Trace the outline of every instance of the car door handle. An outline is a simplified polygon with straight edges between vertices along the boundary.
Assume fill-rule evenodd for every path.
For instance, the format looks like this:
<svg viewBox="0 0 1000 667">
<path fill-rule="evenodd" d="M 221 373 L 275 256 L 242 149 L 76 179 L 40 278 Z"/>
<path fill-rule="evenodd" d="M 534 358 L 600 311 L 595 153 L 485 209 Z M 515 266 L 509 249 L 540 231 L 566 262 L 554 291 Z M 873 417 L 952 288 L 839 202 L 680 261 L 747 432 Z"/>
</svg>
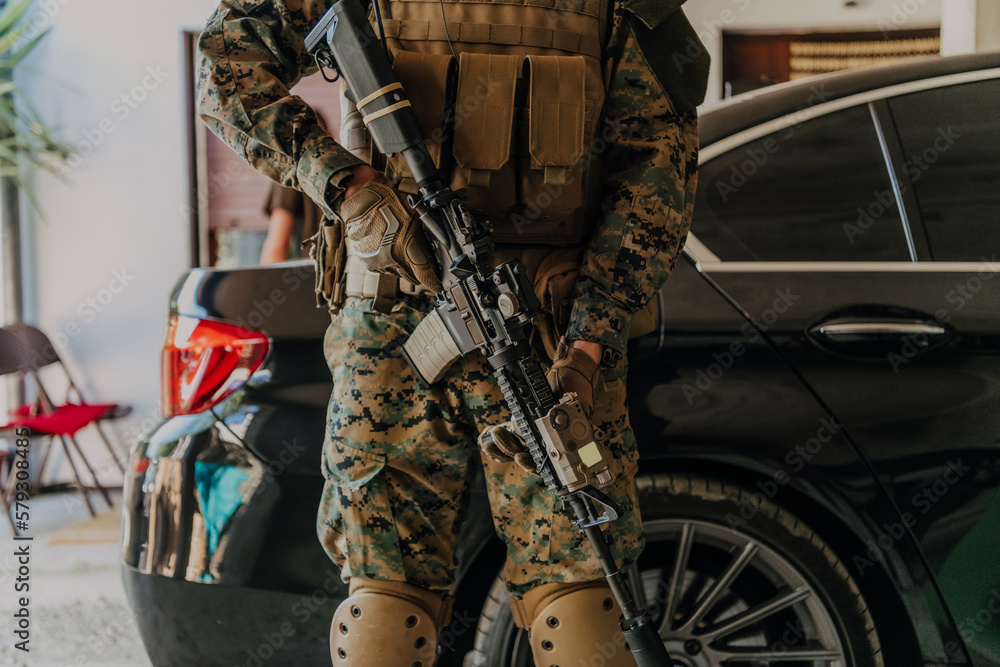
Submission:
<svg viewBox="0 0 1000 667">
<path fill-rule="evenodd" d="M 938 324 L 914 320 L 906 322 L 872 321 L 841 321 L 829 322 L 816 325 L 809 329 L 810 334 L 816 336 L 845 337 L 852 336 L 858 337 L 881 336 L 905 337 L 922 335 L 931 337 L 947 335 L 948 330 Z"/>
<path fill-rule="evenodd" d="M 893 354 L 904 354 L 910 357 L 927 352 L 947 343 L 954 336 L 954 331 L 923 313 L 896 308 L 884 307 L 861 306 L 853 308 L 854 312 L 831 313 L 806 329 L 807 336 L 815 344 L 825 351 L 852 358 L 873 360 L 884 359 Z M 864 310 L 876 311 L 867 314 Z"/>
</svg>

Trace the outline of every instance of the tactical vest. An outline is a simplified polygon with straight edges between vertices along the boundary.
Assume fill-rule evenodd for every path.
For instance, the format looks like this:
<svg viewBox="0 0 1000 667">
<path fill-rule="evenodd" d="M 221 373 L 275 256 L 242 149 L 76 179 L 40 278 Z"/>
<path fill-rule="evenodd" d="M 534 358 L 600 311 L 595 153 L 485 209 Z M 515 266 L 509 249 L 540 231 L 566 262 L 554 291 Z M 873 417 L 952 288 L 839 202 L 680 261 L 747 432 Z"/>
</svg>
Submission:
<svg viewBox="0 0 1000 667">
<path fill-rule="evenodd" d="M 436 165 L 450 178 L 453 189 L 467 188 L 470 210 L 492 222 L 496 243 L 567 245 L 587 239 L 600 213 L 600 162 L 607 144 L 596 135 L 605 97 L 604 51 L 608 36 L 609 0 L 378 0 L 393 66 L 416 113 Z M 385 168 L 390 177 L 402 178 L 401 190 L 415 191 L 415 183 L 400 156 L 392 157 Z M 456 78 L 452 47 L 458 58 Z"/>
</svg>

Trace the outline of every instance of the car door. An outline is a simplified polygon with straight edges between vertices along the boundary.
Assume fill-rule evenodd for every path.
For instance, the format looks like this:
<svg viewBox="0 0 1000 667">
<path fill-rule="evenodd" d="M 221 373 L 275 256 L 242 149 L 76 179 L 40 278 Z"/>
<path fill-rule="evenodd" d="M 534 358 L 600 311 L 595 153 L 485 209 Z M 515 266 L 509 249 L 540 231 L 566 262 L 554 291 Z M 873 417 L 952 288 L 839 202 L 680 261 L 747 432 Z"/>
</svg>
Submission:
<svg viewBox="0 0 1000 667">
<path fill-rule="evenodd" d="M 749 313 L 767 313 L 768 320 L 757 323 L 846 429 L 895 504 L 902 526 L 879 526 L 880 537 L 851 561 L 861 577 L 912 535 L 933 575 L 925 585 L 942 596 L 975 665 L 1000 663 L 1000 568 L 995 557 L 1000 531 L 1000 297 L 1000 92 L 999 69 L 924 80 L 829 102 L 730 137 L 704 149 L 692 241 L 688 246 L 703 272 Z M 948 660 L 963 661 L 961 644 L 945 641 L 937 650 Z M 772 308 L 778 294 L 784 309 Z"/>
</svg>

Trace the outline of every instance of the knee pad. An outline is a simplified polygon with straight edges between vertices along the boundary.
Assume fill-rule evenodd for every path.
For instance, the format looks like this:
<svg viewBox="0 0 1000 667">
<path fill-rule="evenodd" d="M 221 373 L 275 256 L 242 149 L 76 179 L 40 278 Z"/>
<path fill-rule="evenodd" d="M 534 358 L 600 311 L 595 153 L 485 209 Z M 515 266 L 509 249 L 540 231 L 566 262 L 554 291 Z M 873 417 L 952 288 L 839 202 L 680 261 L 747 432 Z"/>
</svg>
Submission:
<svg viewBox="0 0 1000 667">
<path fill-rule="evenodd" d="M 511 604 L 516 625 L 528 630 L 534 661 L 540 667 L 591 665 L 607 667 L 635 667 L 636 663 L 627 647 L 624 635 L 618 622 L 622 613 L 606 582 L 596 581 L 573 584 L 543 584 L 532 589 L 520 599 L 515 599 Z"/>
<path fill-rule="evenodd" d="M 451 600 L 445 600 L 438 594 L 405 582 L 355 578 L 350 579 L 350 596 L 342 602 L 335 612 L 331 627 L 331 654 L 334 667 L 433 667 L 437 656 L 437 631 L 447 623 L 450 616 Z"/>
</svg>

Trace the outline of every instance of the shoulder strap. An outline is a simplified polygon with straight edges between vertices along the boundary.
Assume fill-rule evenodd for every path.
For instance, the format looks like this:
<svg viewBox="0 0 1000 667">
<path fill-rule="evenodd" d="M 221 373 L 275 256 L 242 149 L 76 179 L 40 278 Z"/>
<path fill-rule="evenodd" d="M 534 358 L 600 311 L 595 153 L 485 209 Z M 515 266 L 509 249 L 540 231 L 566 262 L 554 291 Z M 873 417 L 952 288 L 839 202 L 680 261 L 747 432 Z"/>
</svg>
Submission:
<svg viewBox="0 0 1000 667">
<path fill-rule="evenodd" d="M 640 20 L 650 29 L 654 29 L 681 8 L 686 0 L 622 0 L 623 8 L 630 12 Z"/>
</svg>

